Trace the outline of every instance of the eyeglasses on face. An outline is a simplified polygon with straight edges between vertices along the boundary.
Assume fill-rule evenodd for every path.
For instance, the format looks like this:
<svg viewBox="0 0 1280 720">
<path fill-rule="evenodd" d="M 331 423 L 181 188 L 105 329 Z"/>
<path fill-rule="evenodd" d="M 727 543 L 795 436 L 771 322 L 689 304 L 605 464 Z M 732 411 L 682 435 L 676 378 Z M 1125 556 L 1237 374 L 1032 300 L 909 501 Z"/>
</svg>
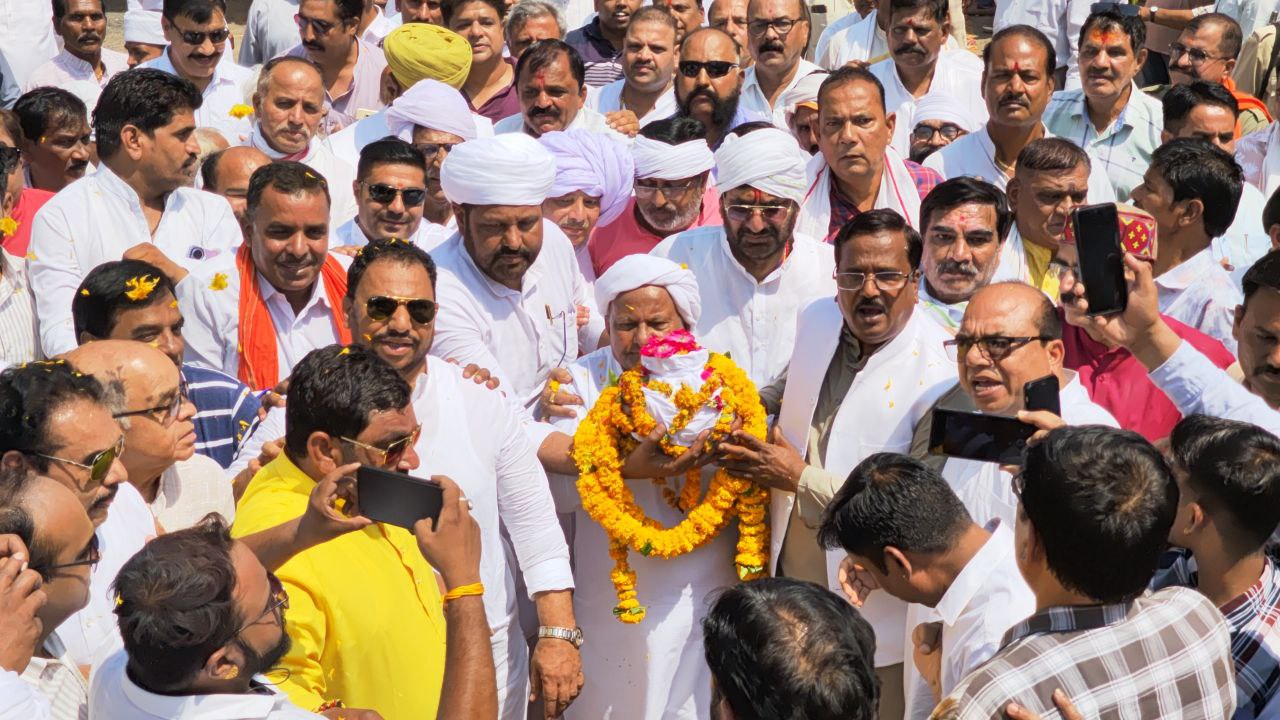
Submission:
<svg viewBox="0 0 1280 720">
<path fill-rule="evenodd" d="M 207 38 L 213 45 L 219 45 L 227 41 L 230 35 L 230 31 L 226 26 L 215 30 L 207 31 L 190 31 L 178 29 L 183 43 L 189 45 L 196 47 L 203 45 Z"/>
<path fill-rule="evenodd" d="M 388 444 L 385 448 L 380 448 L 342 435 L 339 439 L 377 455 L 382 458 L 380 466 L 387 467 L 399 461 L 409 447 L 416 443 L 421 433 L 421 426 L 419 423 L 410 434 Z"/>
<path fill-rule="evenodd" d="M 1169 64 L 1174 63 L 1185 54 L 1190 64 L 1197 67 L 1206 62 L 1227 59 L 1223 57 L 1213 56 L 1198 48 L 1189 48 L 1178 42 L 1174 42 L 1170 44 L 1169 57 Z"/>
<path fill-rule="evenodd" d="M 113 418 L 118 419 L 129 417 L 146 415 L 151 416 L 153 420 L 165 427 L 170 427 L 176 420 L 181 410 L 182 404 L 188 400 L 188 392 L 186 382 L 182 381 L 179 385 L 178 390 L 173 399 L 164 405 L 136 410 L 125 411 L 113 414 Z"/>
<path fill-rule="evenodd" d="M 332 32 L 336 26 L 334 23 L 315 19 L 308 18 L 299 14 L 294 14 L 294 20 L 300 32 L 305 32 L 309 25 L 316 36 L 325 36 Z"/>
<path fill-rule="evenodd" d="M 935 135 L 939 135 L 948 142 L 953 141 L 963 133 L 962 129 L 956 125 L 951 123 L 946 123 L 936 128 L 921 124 L 916 126 L 912 132 L 912 139 L 921 142 L 926 142 L 932 139 Z"/>
<path fill-rule="evenodd" d="M 726 61 L 701 61 L 683 60 L 678 65 L 678 71 L 687 78 L 697 78 L 701 72 L 705 71 L 710 78 L 722 78 L 734 69 L 738 67 L 737 63 Z"/>
<path fill-rule="evenodd" d="M 758 205 L 737 204 L 725 206 L 727 220 L 737 223 L 746 221 L 757 213 L 767 222 L 774 224 L 785 222 L 792 212 L 794 206 L 788 205 Z"/>
<path fill-rule="evenodd" d="M 90 480 L 94 485 L 99 485 L 104 481 L 115 461 L 123 452 L 125 442 L 122 434 L 114 445 L 95 454 L 88 463 L 84 463 L 55 456 L 36 453 L 37 457 L 85 469 L 90 471 Z"/>
<path fill-rule="evenodd" d="M 251 621 L 244 624 L 233 635 L 237 637 L 246 629 L 260 622 L 269 615 L 274 614 L 278 624 L 283 625 L 283 611 L 289 609 L 289 596 L 281 581 L 274 573 L 267 571 L 269 594 L 267 605 L 263 611 Z"/>
<path fill-rule="evenodd" d="M 426 196 L 426 188 L 397 188 L 389 185 L 378 183 L 365 183 L 360 183 L 368 192 L 371 199 L 380 204 L 391 204 L 398 195 L 403 197 L 405 207 L 418 207 L 424 203 Z"/>
<path fill-rule="evenodd" d="M 433 301 L 421 298 L 410 298 L 394 296 L 372 296 L 366 302 L 366 314 L 373 322 L 384 322 L 393 316 L 400 306 L 405 306 L 411 319 L 417 324 L 424 325 L 432 323 L 437 311 L 437 304 Z"/>
<path fill-rule="evenodd" d="M 412 146 L 421 153 L 426 161 L 431 162 L 441 153 L 447 156 L 458 143 L 419 143 Z"/>
<path fill-rule="evenodd" d="M 951 360 L 956 361 L 960 358 L 968 355 L 970 349 L 976 345 L 981 353 L 988 361 L 997 362 L 1004 360 L 1015 351 L 1030 342 L 1037 341 L 1045 342 L 1054 338 L 1046 336 L 1012 336 L 992 335 L 977 337 L 962 335 L 958 335 L 953 339 L 944 341 L 944 345 Z"/>
<path fill-rule="evenodd" d="M 750 34 L 757 37 L 762 36 L 771 28 L 776 32 L 779 37 L 785 37 L 801 19 L 797 18 L 789 18 L 783 17 L 770 20 L 753 20 L 749 22 L 747 26 Z"/>
<path fill-rule="evenodd" d="M 633 187 L 637 195 L 652 196 L 660 192 L 666 197 L 676 196 L 687 192 L 697 184 L 692 182 L 675 184 L 665 184 L 661 185 L 641 182 L 636 182 Z"/>
<path fill-rule="evenodd" d="M 76 567 L 88 566 L 92 570 L 100 562 L 101 556 L 98 537 L 96 533 L 91 537 L 88 545 L 83 553 L 84 557 L 71 562 L 52 565 L 44 568 L 36 568 L 42 577 L 47 581 L 57 575 L 60 571 Z"/>
<path fill-rule="evenodd" d="M 838 290 L 850 292 L 859 292 L 864 288 L 868 280 L 873 281 L 878 290 L 886 292 L 895 292 L 904 288 L 915 273 L 905 273 L 894 271 L 881 271 L 873 273 L 853 272 L 835 273 L 834 277 Z"/>
</svg>

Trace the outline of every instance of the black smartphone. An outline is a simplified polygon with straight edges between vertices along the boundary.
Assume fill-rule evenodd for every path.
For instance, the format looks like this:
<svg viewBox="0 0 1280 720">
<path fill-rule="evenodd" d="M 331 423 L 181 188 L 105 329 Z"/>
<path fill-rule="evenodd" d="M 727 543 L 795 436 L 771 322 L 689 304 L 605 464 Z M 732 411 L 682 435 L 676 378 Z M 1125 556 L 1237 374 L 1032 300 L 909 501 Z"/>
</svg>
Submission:
<svg viewBox="0 0 1280 720">
<path fill-rule="evenodd" d="M 1122 248 L 1119 235 L 1118 213 L 1115 204 L 1108 203 L 1080 207 L 1073 210 L 1071 219 L 1078 255 L 1080 279 L 1085 285 L 1085 292 L 1089 307 L 1087 315 L 1096 316 L 1120 313 L 1127 307 L 1127 286 L 1125 280 Z"/>
<path fill-rule="evenodd" d="M 1021 465 L 1023 452 L 1027 441 L 1036 430 L 1034 426 L 1010 417 L 944 409 L 935 409 L 932 421 L 929 446 L 931 453 L 997 463 L 1004 465 Z"/>
<path fill-rule="evenodd" d="M 375 521 L 398 526 L 411 531 L 417 521 L 424 518 L 438 520 L 443 504 L 443 487 L 436 483 L 398 472 L 362 465 L 356 472 L 358 503 L 361 514 Z"/>
<path fill-rule="evenodd" d="M 1024 384 L 1024 409 L 1030 411 L 1049 411 L 1056 415 L 1061 416 L 1058 378 L 1052 374 Z"/>
</svg>

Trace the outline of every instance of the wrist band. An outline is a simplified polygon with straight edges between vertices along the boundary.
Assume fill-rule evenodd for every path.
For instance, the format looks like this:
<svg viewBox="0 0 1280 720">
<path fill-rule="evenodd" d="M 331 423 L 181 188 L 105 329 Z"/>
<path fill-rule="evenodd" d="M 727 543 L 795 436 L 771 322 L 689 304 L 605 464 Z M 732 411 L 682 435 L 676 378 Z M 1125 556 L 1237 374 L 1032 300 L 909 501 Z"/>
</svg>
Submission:
<svg viewBox="0 0 1280 720">
<path fill-rule="evenodd" d="M 324 703 L 317 708 L 316 713 L 322 713 L 331 709 L 335 709 L 346 708 L 342 700 L 338 699 L 336 700 L 328 701 Z"/>
<path fill-rule="evenodd" d="M 470 584 L 459 586 L 448 591 L 443 598 L 444 604 L 463 597 L 478 596 L 483 596 L 484 588 L 482 583 L 477 582 Z"/>
</svg>

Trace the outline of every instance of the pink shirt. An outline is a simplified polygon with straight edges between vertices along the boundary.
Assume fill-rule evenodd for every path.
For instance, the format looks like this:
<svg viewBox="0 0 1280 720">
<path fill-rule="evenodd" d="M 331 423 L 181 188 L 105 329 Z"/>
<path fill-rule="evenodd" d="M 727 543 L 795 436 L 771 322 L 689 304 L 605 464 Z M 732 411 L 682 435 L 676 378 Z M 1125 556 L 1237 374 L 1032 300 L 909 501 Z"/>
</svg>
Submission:
<svg viewBox="0 0 1280 720">
<path fill-rule="evenodd" d="M 31 236 L 32 222 L 36 214 L 46 202 L 53 197 L 54 193 L 44 190 L 33 188 L 26 188 L 22 192 L 10 215 L 18 224 L 16 232 L 12 237 L 4 238 L 0 244 L 4 250 L 17 257 L 21 258 L 26 255 Z"/>
<path fill-rule="evenodd" d="M 640 225 L 636 218 L 635 199 L 632 198 L 623 212 L 614 222 L 593 232 L 588 248 L 597 277 L 601 275 L 613 264 L 622 258 L 634 254 L 647 254 L 666 237 L 654 234 Z M 719 196 L 715 188 L 709 185 L 702 197 L 701 211 L 690 228 L 722 224 L 718 201 Z"/>
</svg>

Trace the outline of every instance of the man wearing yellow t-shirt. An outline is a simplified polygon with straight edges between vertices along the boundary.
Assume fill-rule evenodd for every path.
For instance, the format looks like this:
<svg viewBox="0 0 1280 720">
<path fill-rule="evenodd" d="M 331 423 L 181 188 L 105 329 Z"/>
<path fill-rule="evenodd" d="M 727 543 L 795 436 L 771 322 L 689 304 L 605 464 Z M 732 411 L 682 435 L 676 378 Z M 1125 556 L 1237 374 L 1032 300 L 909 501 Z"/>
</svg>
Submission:
<svg viewBox="0 0 1280 720">
<path fill-rule="evenodd" d="M 290 597 L 288 630 L 293 646 L 280 664 L 290 675 L 279 685 L 299 707 L 314 711 L 334 702 L 378 711 L 387 720 L 419 720 L 437 716 L 445 661 L 445 621 L 440 588 L 433 570 L 421 556 L 413 534 L 397 527 L 376 523 L 296 554 L 276 571 Z M 409 472 L 419 464 L 413 447 L 421 429 L 411 405 L 409 386 L 389 365 L 366 349 L 332 346 L 312 351 L 293 370 L 286 413 L 285 450 L 254 477 L 239 504 L 232 533 L 239 538 L 301 516 L 317 480 L 341 465 L 358 463 Z"/>
</svg>

